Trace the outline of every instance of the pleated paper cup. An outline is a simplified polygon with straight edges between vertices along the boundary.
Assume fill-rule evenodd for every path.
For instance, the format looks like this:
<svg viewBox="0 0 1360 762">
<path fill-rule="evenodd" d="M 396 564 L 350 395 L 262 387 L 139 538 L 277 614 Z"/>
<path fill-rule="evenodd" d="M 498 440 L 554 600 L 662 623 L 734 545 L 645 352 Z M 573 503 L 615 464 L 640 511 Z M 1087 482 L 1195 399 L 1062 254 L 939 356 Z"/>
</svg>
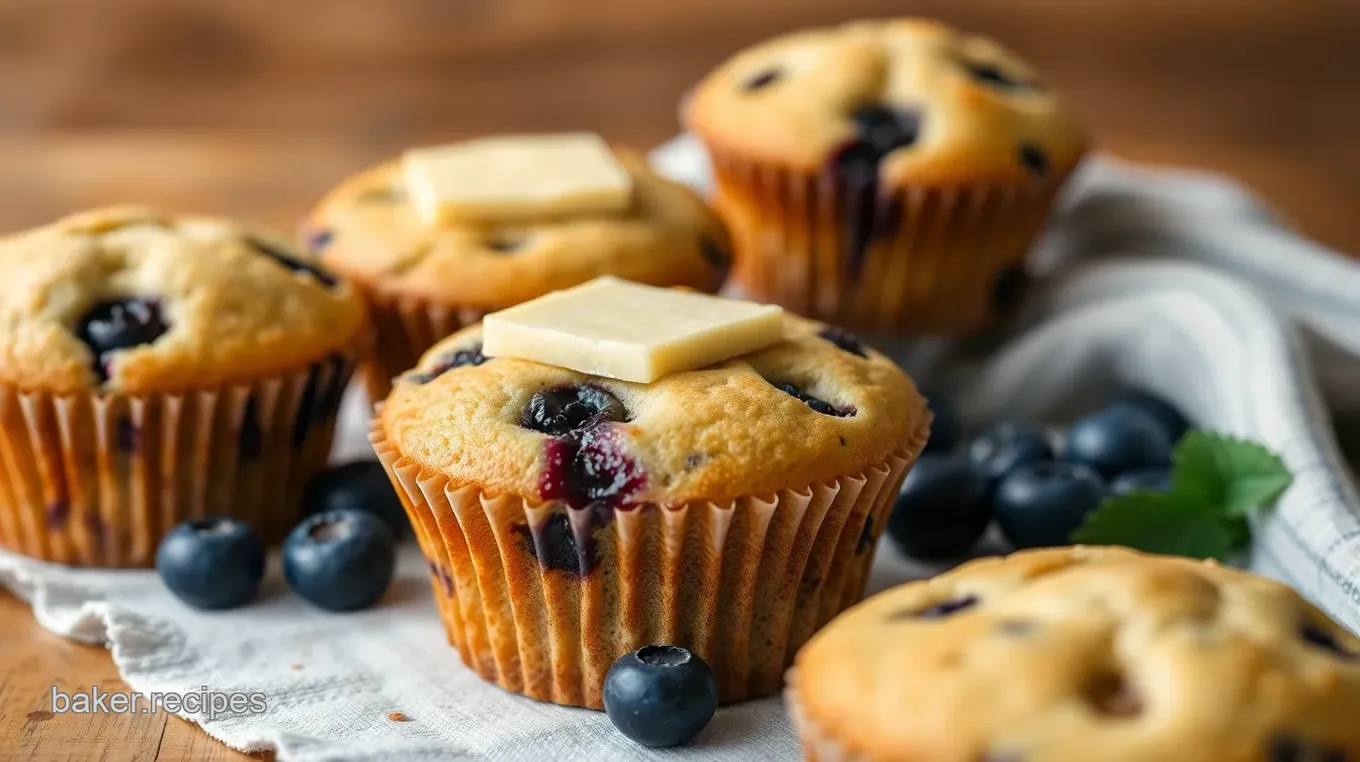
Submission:
<svg viewBox="0 0 1360 762">
<path fill-rule="evenodd" d="M 410 296 L 396 297 L 366 292 L 377 335 L 376 349 L 362 368 L 363 379 L 371 401 L 384 400 L 392 388 L 392 379 L 416 366 L 421 356 L 437 342 L 466 326 L 479 322 L 488 311 L 479 308 L 452 306 Z"/>
<path fill-rule="evenodd" d="M 957 185 L 881 187 L 875 199 L 866 190 L 825 173 L 810 175 L 773 164 L 759 163 L 710 145 L 717 187 L 716 205 L 732 229 L 736 253 L 733 281 L 755 300 L 777 303 L 797 313 L 867 333 L 922 336 L 956 335 L 985 327 L 1004 314 L 1025 290 L 1025 257 L 1043 228 L 1057 193 L 1075 165 L 1054 169 L 1046 178 L 1004 183 L 962 183 Z M 849 239 L 868 240 L 862 258 L 851 261 Z"/>
<path fill-rule="evenodd" d="M 673 644 L 690 648 L 714 668 L 723 704 L 777 693 L 793 654 L 815 631 L 862 596 L 875 545 L 911 461 L 924 445 L 927 428 L 914 432 L 898 453 L 864 470 L 823 483 L 766 496 L 746 496 L 726 503 L 696 502 L 615 510 L 599 505 L 576 509 L 559 502 L 536 503 L 519 496 L 489 494 L 473 486 L 456 487 L 443 475 L 426 472 L 385 437 L 380 421 L 372 422 L 370 439 L 409 513 L 430 568 L 435 596 L 450 640 L 464 663 L 492 684 L 541 700 L 600 709 L 604 676 L 617 657 L 648 644 Z"/>
<path fill-rule="evenodd" d="M 267 544 L 282 540 L 300 518 L 301 496 L 306 480 L 326 466 L 343 391 L 363 351 L 351 350 L 293 372 L 221 388 L 174 394 L 130 395 L 107 393 L 61 396 L 0 385 L 0 546 L 37 559 L 71 565 L 99 567 L 152 567 L 159 541 L 177 524 L 192 518 L 221 515 L 249 522 Z"/>
</svg>

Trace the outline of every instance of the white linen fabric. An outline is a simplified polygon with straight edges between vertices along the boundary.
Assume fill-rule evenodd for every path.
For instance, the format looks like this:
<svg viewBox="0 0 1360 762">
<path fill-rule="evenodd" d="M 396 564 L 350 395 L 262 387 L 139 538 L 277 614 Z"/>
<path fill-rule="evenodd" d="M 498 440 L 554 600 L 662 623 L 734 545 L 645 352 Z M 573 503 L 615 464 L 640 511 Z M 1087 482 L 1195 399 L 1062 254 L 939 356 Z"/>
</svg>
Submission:
<svg viewBox="0 0 1360 762">
<path fill-rule="evenodd" d="M 1007 328 L 960 342 L 881 343 L 927 382 L 957 391 L 966 421 L 976 424 L 1001 415 L 1040 416 L 1059 421 L 1129 385 L 1153 389 L 1180 405 L 1203 426 L 1263 441 L 1282 455 L 1297 479 L 1277 508 L 1258 517 L 1250 567 L 1293 585 L 1352 629 L 1360 628 L 1360 503 L 1332 429 L 1333 416 L 1345 442 L 1360 409 L 1360 267 L 1293 233 L 1247 192 L 1225 180 L 1197 173 L 1140 168 L 1102 157 L 1085 167 L 1035 256 L 1045 281 Z M 183 715 L 226 744 L 242 750 L 276 749 L 280 760 L 454 759 L 599 761 L 645 759 L 734 760 L 798 758 L 798 746 L 777 698 L 723 708 L 693 746 L 674 750 L 645 750 L 617 734 L 602 713 L 542 704 L 487 686 L 462 665 L 444 639 L 418 549 L 406 547 L 393 588 L 380 607 L 343 616 L 314 610 L 285 588 L 274 560 L 260 601 L 239 611 L 203 614 L 173 600 L 151 572 L 70 570 L 0 553 L 0 582 L 29 602 L 41 625 L 76 640 L 107 644 L 124 679 L 137 692 L 264 692 L 269 710 L 258 715 Z M 660 170 L 706 191 L 709 183 L 705 154 L 695 141 L 684 136 L 652 156 Z M 336 459 L 371 456 L 364 438 L 365 401 L 356 397 L 347 401 Z M 930 571 L 903 560 L 887 542 L 881 545 L 870 586 L 872 592 Z"/>
</svg>

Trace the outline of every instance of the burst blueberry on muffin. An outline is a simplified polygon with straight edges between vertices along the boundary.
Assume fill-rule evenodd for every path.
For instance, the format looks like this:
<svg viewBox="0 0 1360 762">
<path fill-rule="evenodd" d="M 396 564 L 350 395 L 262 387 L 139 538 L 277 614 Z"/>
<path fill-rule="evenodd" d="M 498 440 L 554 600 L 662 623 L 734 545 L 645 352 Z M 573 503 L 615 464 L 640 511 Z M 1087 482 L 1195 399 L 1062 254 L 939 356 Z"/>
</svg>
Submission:
<svg viewBox="0 0 1360 762">
<path fill-rule="evenodd" d="M 847 612 L 815 636 L 797 656 L 786 698 L 809 760 L 911 760 L 938 762 L 1283 762 L 1287 760 L 1352 760 L 1360 758 L 1360 641 L 1285 585 L 1208 562 L 1146 555 L 1123 549 L 1078 547 L 1026 552 L 972 562 L 950 573 L 881 593 Z"/>
<path fill-rule="evenodd" d="M 717 291 L 727 273 L 729 243 L 725 228 L 696 194 L 651 172 L 638 154 L 609 148 L 593 136 L 567 135 L 493 138 L 431 149 L 420 149 L 349 178 L 325 198 L 303 224 L 302 242 L 328 265 L 352 278 L 369 297 L 380 340 L 367 377 L 371 398 L 380 400 L 390 388 L 391 378 L 410 368 L 433 343 L 485 314 L 608 274 L 648 284 Z M 430 209 L 412 183 L 451 169 L 439 166 L 439 151 L 448 151 L 465 163 L 449 181 L 465 202 L 471 197 L 482 202 L 453 218 Z M 572 198 L 569 207 L 544 203 L 546 183 L 569 182 L 573 173 L 614 171 L 626 184 L 603 205 L 600 196 Z M 561 160 L 560 150 L 589 150 L 597 143 L 597 164 L 608 163 L 608 168 Z M 537 202 L 509 209 L 506 201 Z M 428 160 L 435 167 L 425 173 L 419 163 Z"/>
<path fill-rule="evenodd" d="M 723 703 L 775 693 L 791 654 L 820 626 L 860 597 L 874 546 L 906 469 L 924 446 L 930 415 L 911 381 L 890 361 L 845 334 L 799 318 L 776 316 L 774 343 L 710 364 L 637 383 L 484 352 L 482 327 L 470 327 L 440 342 L 397 384 L 374 421 L 372 440 L 404 499 L 431 569 L 442 618 L 463 660 L 486 679 L 535 698 L 599 708 L 604 675 L 617 657 L 646 644 L 685 645 L 714 666 Z M 590 312 L 609 298 L 593 291 L 563 317 L 609 332 L 610 321 Z M 688 318 L 661 304 L 654 315 L 639 311 L 631 328 L 635 337 Z"/>
<path fill-rule="evenodd" d="M 700 83 L 685 106 L 685 122 L 706 143 L 715 167 L 718 207 L 732 226 L 737 258 L 734 279 L 750 296 L 857 329 L 906 334 L 955 334 L 981 327 L 1013 307 L 1024 291 L 1026 252 L 1041 229 L 1054 196 L 1083 153 L 1085 137 L 1064 103 L 1023 61 L 994 42 L 922 19 L 856 23 L 783 36 L 737 54 Z"/>
<path fill-rule="evenodd" d="M 131 207 L 94 210 L 0 240 L 0 533 L 0 545 L 37 558 L 78 565 L 149 566 L 162 536 L 182 520 L 214 513 L 246 519 L 267 539 L 280 539 L 295 520 L 303 482 L 326 462 L 341 393 L 368 338 L 366 312 L 358 291 L 280 241 L 227 220 L 170 216 Z"/>
</svg>

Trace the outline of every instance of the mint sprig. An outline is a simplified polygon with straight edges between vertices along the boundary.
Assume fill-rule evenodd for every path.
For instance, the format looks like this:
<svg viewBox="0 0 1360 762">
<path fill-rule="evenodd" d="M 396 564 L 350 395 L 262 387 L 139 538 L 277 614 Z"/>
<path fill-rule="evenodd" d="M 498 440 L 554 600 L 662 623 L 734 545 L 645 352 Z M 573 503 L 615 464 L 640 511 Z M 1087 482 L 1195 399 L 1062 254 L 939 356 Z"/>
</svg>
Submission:
<svg viewBox="0 0 1360 762">
<path fill-rule="evenodd" d="M 1070 537 L 1074 543 L 1122 545 L 1147 552 L 1223 560 L 1251 541 L 1245 517 L 1250 512 L 1273 504 L 1292 482 L 1292 476 L 1280 458 L 1259 444 L 1197 429 L 1186 434 L 1178 444 L 1172 458 L 1172 489 L 1168 492 L 1139 491 L 1107 498 Z"/>
</svg>

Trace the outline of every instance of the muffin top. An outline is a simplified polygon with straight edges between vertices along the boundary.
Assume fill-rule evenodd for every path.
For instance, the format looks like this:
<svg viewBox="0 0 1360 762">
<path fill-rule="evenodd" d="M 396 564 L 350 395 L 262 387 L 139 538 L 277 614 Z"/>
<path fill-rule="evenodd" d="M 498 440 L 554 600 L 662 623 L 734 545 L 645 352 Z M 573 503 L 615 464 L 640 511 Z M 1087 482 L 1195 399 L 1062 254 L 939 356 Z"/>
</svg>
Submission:
<svg viewBox="0 0 1360 762">
<path fill-rule="evenodd" d="M 405 190 L 400 161 L 390 161 L 350 177 L 323 199 L 302 226 L 303 245 L 372 292 L 392 298 L 406 296 L 492 311 L 609 274 L 652 285 L 681 285 L 714 292 L 724 280 L 729 262 L 729 238 L 723 225 L 695 193 L 650 171 L 640 155 L 616 149 L 615 157 L 632 179 L 631 205 L 623 212 L 580 213 L 519 222 L 427 224 L 418 213 Z"/>
<path fill-rule="evenodd" d="M 782 36 L 741 52 L 715 70 L 697 86 L 684 107 L 684 121 L 714 149 L 811 173 L 833 164 L 873 163 L 888 184 L 1014 181 L 1063 175 L 1075 165 L 1084 150 L 1084 134 L 1063 100 L 1043 84 L 1028 64 L 989 38 L 961 33 L 932 20 L 905 19 L 854 23 Z"/>
<path fill-rule="evenodd" d="M 365 332 L 366 315 L 360 294 L 281 241 L 224 219 L 164 215 L 144 208 L 118 207 L 83 212 L 0 240 L 0 382 L 26 390 L 70 394 L 97 389 L 136 394 L 202 389 L 301 369 L 335 351 L 352 347 Z"/>
<path fill-rule="evenodd" d="M 1022 760 L 1026 762 L 1150 762 L 1249 762 L 1360 759 L 1360 642 L 1285 585 L 1208 562 L 1146 555 L 1122 549 L 1077 547 L 1027 552 L 976 561 L 944 575 L 884 592 L 851 609 L 814 637 L 797 656 L 790 698 L 805 735 L 839 746 L 854 758 L 965 762 Z"/>
<path fill-rule="evenodd" d="M 800 489 L 876 466 L 897 452 L 914 456 L 923 445 L 930 417 L 925 402 L 908 377 L 887 358 L 862 346 L 852 335 L 786 315 L 785 341 L 704 369 L 674 373 L 649 384 L 622 382 L 519 359 L 485 357 L 481 351 L 481 326 L 467 328 L 430 349 L 415 369 L 399 379 L 379 414 L 384 436 L 404 455 L 428 472 L 446 475 L 454 488 L 472 484 L 491 494 L 514 494 L 535 502 L 561 500 L 578 507 L 600 500 L 616 508 L 645 503 L 668 505 L 697 500 L 728 501 L 744 495 L 770 496 L 783 489 Z"/>
</svg>

